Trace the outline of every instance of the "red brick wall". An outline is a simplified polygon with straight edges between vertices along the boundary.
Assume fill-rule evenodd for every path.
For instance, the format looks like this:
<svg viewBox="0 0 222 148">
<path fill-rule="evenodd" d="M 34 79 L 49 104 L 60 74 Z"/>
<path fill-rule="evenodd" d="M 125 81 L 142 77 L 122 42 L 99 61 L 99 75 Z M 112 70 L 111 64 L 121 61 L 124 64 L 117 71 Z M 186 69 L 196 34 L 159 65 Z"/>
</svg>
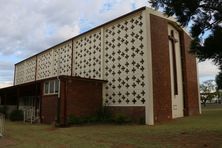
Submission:
<svg viewBox="0 0 222 148">
<path fill-rule="evenodd" d="M 170 67 L 169 51 L 168 36 L 168 24 L 167 20 L 159 17 L 158 16 L 150 15 L 151 31 L 151 43 L 152 51 L 153 81 L 153 90 L 154 112 L 154 118 L 155 122 L 167 120 L 172 118 L 171 96 L 171 88 Z"/>
<path fill-rule="evenodd" d="M 70 78 L 61 78 L 61 84 L 60 88 L 61 93 L 60 104 L 60 124 L 65 124 L 69 115 L 73 115 L 79 117 L 87 117 L 91 116 L 96 115 L 99 110 L 101 109 L 102 105 L 102 82 L 99 82 L 87 80 L 78 80 Z M 55 122 L 57 110 L 57 95 L 52 95 L 44 96 L 43 94 L 42 99 L 41 108 L 41 112 L 42 122 L 45 123 L 51 123 Z"/>
<path fill-rule="evenodd" d="M 56 116 L 57 100 L 57 95 L 50 95 L 46 96 L 42 96 L 41 105 L 41 115 L 42 123 L 46 123 L 50 124 L 54 122 L 55 122 Z"/>
<path fill-rule="evenodd" d="M 142 120 L 146 121 L 145 120 L 145 107 L 132 107 L 124 106 L 126 107 L 122 106 L 111 106 L 113 107 L 108 107 L 109 111 L 111 112 L 113 117 L 117 115 L 123 115 L 130 118 L 131 119 L 136 122 L 140 122 Z"/>
<path fill-rule="evenodd" d="M 93 81 L 87 81 L 73 80 L 69 79 L 71 80 L 67 80 L 67 82 L 63 81 L 64 85 L 66 84 L 67 85 L 62 88 L 66 91 L 66 101 L 65 99 L 64 101 L 65 97 L 63 97 L 64 104 L 66 104 L 66 108 L 63 112 L 63 114 L 61 117 L 72 115 L 79 117 L 87 117 L 91 116 L 96 115 L 98 111 L 102 108 L 102 83 L 100 83 Z M 64 112 L 65 110 L 67 111 L 65 112 Z"/>
<path fill-rule="evenodd" d="M 184 104 L 185 102 L 185 115 L 188 115 L 186 116 L 192 115 L 199 114 L 199 109 L 198 86 L 197 71 L 196 60 L 195 56 L 189 53 L 191 39 L 185 32 L 181 33 L 181 40 L 183 44 L 184 45 L 182 54 L 183 58 L 183 67 L 184 85 L 184 93 L 185 99 Z"/>
</svg>

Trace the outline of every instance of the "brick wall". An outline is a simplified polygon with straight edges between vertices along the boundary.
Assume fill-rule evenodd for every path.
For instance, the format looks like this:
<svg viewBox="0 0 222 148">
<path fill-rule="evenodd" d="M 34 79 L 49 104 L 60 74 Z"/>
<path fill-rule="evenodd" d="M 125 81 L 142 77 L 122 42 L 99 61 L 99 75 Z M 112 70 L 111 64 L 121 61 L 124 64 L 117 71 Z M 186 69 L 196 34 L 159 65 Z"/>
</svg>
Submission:
<svg viewBox="0 0 222 148">
<path fill-rule="evenodd" d="M 65 80 L 67 81 L 63 80 L 63 92 L 67 92 L 65 93 L 60 92 L 63 94 L 62 96 L 64 103 L 61 103 L 61 119 L 66 123 L 66 119 L 62 119 L 69 116 L 69 115 L 73 115 L 79 117 L 89 117 L 97 114 L 98 111 L 101 110 L 102 106 L 102 84 L 101 82 L 82 80 L 67 79 Z"/>
<path fill-rule="evenodd" d="M 168 24 L 167 20 L 159 17 L 158 16 L 150 15 L 151 31 L 151 39 L 152 55 L 153 77 L 153 90 L 154 112 L 154 118 L 155 122 L 167 120 L 172 118 L 171 96 L 171 88 L 170 67 L 169 51 L 168 36 Z"/>
<path fill-rule="evenodd" d="M 76 79 L 65 77 L 67 78 L 60 78 L 61 82 L 61 87 L 60 85 L 61 91 L 61 96 L 59 105 L 60 111 L 60 121 L 61 125 L 66 124 L 67 118 L 69 115 L 73 115 L 77 117 L 89 117 L 97 114 L 97 113 L 102 107 L 102 83 L 104 82 L 91 80 L 83 79 Z M 45 123 L 51 123 L 55 122 L 56 117 L 57 113 L 57 95 L 52 95 L 44 96 L 43 94 L 42 98 L 41 107 L 41 112 L 42 122 Z"/>
<path fill-rule="evenodd" d="M 54 122 L 55 122 L 56 117 L 57 101 L 56 102 L 57 98 L 57 95 L 50 95 L 46 96 L 42 96 L 41 105 L 41 121 L 42 123 L 46 123 L 50 124 Z"/>
<path fill-rule="evenodd" d="M 145 122 L 145 107 L 138 107 L 122 106 L 111 106 L 113 107 L 108 107 L 109 111 L 111 112 L 113 117 L 115 117 L 117 115 L 123 115 L 130 118 L 133 122 L 138 122 L 138 123 L 142 121 L 143 119 Z"/>
<path fill-rule="evenodd" d="M 190 53 L 189 52 L 191 39 L 185 32 L 181 33 L 181 40 L 184 46 L 181 48 L 183 48 L 182 52 L 183 60 L 183 67 L 184 85 L 184 90 L 185 102 L 184 100 L 185 108 L 185 114 L 186 116 L 199 114 L 199 109 L 198 86 L 197 71 L 196 60 L 195 56 Z"/>
</svg>

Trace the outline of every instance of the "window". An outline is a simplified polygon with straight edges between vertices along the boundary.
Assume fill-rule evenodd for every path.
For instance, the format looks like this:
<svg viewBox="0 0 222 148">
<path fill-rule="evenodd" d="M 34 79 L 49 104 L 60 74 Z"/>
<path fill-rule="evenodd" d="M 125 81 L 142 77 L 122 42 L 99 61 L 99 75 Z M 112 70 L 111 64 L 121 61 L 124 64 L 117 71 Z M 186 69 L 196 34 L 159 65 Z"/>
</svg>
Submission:
<svg viewBox="0 0 222 148">
<path fill-rule="evenodd" d="M 44 84 L 44 94 L 47 95 L 51 95 L 59 93 L 58 92 L 59 84 L 58 80 L 48 80 L 50 81 L 46 81 Z"/>
</svg>

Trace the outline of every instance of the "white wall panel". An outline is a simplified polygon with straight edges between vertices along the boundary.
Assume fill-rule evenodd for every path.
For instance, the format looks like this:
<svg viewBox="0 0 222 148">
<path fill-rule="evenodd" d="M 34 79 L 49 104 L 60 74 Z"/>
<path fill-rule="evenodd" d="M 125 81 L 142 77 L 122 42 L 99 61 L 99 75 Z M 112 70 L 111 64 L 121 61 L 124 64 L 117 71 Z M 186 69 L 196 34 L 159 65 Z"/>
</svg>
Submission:
<svg viewBox="0 0 222 148">
<path fill-rule="evenodd" d="M 55 76 L 60 75 L 64 75 L 71 76 L 71 68 L 72 52 L 72 41 L 68 41 L 70 42 L 67 42 L 59 46 L 54 48 L 53 51 L 53 68 L 52 77 Z"/>
<path fill-rule="evenodd" d="M 104 78 L 108 80 L 108 82 L 105 87 L 105 103 L 112 106 L 144 106 L 146 99 L 147 88 L 148 84 L 145 84 L 145 81 L 147 74 L 144 69 L 148 67 L 146 63 L 146 58 L 144 54 L 145 47 L 145 43 L 144 38 L 145 34 L 143 29 L 144 23 L 144 19 L 142 14 L 138 14 L 132 16 L 113 23 L 108 26 L 104 28 Z"/>
<path fill-rule="evenodd" d="M 74 76 L 77 76 L 87 78 L 101 79 L 101 40 L 102 42 L 101 33 L 100 29 L 86 34 L 74 40 L 73 47 L 74 45 L 73 60 L 73 72 Z"/>
</svg>

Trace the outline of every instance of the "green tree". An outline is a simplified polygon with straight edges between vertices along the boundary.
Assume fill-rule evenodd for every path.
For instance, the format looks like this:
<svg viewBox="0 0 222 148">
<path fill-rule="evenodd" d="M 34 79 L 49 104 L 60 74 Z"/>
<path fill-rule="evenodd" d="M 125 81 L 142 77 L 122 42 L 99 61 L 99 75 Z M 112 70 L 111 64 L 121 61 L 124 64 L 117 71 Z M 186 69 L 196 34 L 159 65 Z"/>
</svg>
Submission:
<svg viewBox="0 0 222 148">
<path fill-rule="evenodd" d="M 217 87 L 218 103 L 221 103 L 222 99 L 222 72 L 218 72 L 220 73 L 216 76 L 215 80 Z"/>
<path fill-rule="evenodd" d="M 222 72 L 218 72 L 220 73 L 216 76 L 215 81 L 217 86 L 217 90 L 222 90 Z"/>
<path fill-rule="evenodd" d="M 222 0 L 149 0 L 153 7 L 157 9 L 161 8 L 169 16 L 176 16 L 179 23 L 183 26 L 188 26 L 188 24 L 191 24 L 191 35 L 193 39 L 191 46 L 191 52 L 195 54 L 199 59 L 201 61 L 205 61 L 203 60 L 209 59 L 213 60 L 215 64 L 219 66 L 219 67 L 222 72 L 222 43 L 221 45 L 222 39 Z"/>
<path fill-rule="evenodd" d="M 201 100 L 204 105 L 205 106 L 206 106 L 206 102 L 209 101 L 211 101 L 216 95 L 216 86 L 214 82 L 214 80 L 208 80 L 204 82 L 200 85 L 200 88 Z"/>
</svg>

